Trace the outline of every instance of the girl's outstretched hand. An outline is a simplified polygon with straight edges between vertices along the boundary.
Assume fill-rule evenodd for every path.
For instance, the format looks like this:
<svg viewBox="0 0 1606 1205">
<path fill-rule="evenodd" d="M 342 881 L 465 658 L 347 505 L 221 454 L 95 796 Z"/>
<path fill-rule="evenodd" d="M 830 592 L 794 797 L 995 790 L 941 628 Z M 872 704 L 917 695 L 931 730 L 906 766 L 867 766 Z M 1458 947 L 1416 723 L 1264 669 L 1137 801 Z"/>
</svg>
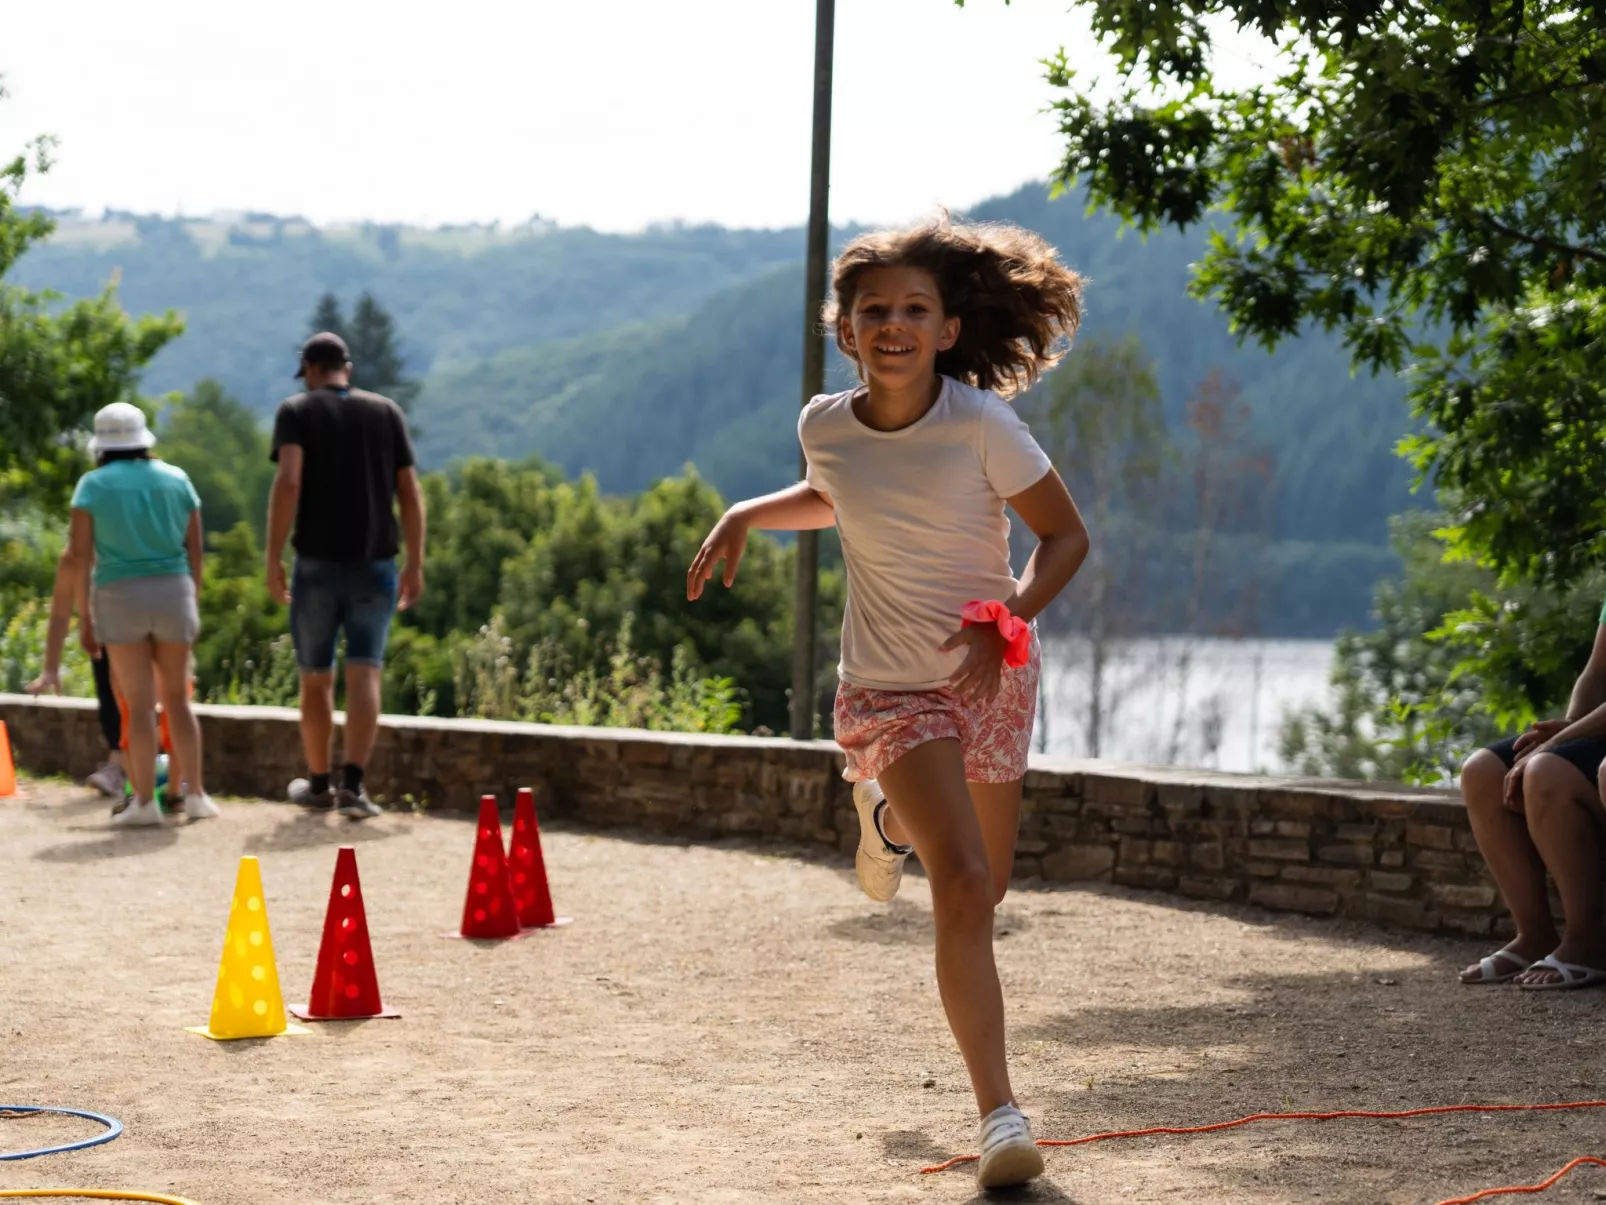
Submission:
<svg viewBox="0 0 1606 1205">
<path fill-rule="evenodd" d="M 687 598 L 694 601 L 701 597 L 705 584 L 712 578 L 716 564 L 725 563 L 721 581 L 728 588 L 733 585 L 748 537 L 747 524 L 732 511 L 727 511 L 705 540 L 693 561 L 687 577 Z"/>
<path fill-rule="evenodd" d="M 940 649 L 947 653 L 964 647 L 967 651 L 963 662 L 950 678 L 950 687 L 962 700 L 973 705 L 991 702 L 997 695 L 1000 688 L 1005 656 L 1009 644 L 994 624 L 979 624 L 962 628 L 944 642 Z"/>
</svg>

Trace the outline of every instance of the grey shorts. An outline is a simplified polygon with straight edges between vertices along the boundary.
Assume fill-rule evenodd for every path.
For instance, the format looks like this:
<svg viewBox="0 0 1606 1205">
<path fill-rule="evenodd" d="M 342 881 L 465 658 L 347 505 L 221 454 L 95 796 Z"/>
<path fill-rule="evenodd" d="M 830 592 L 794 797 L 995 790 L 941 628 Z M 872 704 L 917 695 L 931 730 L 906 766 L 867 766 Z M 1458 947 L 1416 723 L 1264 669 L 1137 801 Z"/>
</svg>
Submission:
<svg viewBox="0 0 1606 1205">
<path fill-rule="evenodd" d="M 96 637 L 104 644 L 132 644 L 152 640 L 159 643 L 193 644 L 199 633 L 199 618 L 193 578 L 189 574 L 124 579 L 94 588 L 92 610 Z"/>
</svg>

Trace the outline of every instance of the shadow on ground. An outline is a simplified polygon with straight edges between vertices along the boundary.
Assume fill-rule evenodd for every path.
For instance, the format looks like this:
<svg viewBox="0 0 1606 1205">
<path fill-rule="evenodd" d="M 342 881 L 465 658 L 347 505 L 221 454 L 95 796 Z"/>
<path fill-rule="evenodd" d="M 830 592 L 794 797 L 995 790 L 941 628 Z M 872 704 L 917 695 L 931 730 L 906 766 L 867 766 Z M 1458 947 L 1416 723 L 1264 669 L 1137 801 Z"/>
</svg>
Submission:
<svg viewBox="0 0 1606 1205">
<path fill-rule="evenodd" d="M 108 834 L 94 840 L 69 841 L 39 849 L 32 856 L 35 861 L 62 864 L 89 864 L 112 858 L 141 857 L 156 854 L 178 841 L 178 827 L 159 827 L 112 830 L 107 822 Z M 78 831 L 99 832 L 98 828 Z"/>
<path fill-rule="evenodd" d="M 1036 1092 L 1031 1104 L 1037 1137 L 1060 1139 L 1153 1127 L 1210 1125 L 1259 1112 L 1401 1111 L 1428 1106 L 1568 1102 L 1606 1097 L 1606 1038 L 1602 1037 L 1600 992 L 1524 993 L 1509 987 L 1478 989 L 1460 986 L 1449 966 L 1406 971 L 1382 966 L 1353 973 L 1308 976 L 1255 972 L 1216 978 L 1239 998 L 1178 1006 L 1105 1006 L 1095 1001 L 1011 1030 L 1011 1047 L 1060 1066 L 1060 1088 Z M 1259 1189 L 1244 1152 L 1274 1152 L 1276 1182 L 1288 1200 L 1426 1200 L 1401 1184 L 1401 1174 L 1425 1143 L 1455 1154 L 1457 1182 L 1432 1186 L 1441 1194 L 1539 1180 L 1574 1156 L 1598 1151 L 1602 1109 L 1572 1112 L 1466 1113 L 1409 1118 L 1266 1121 L 1207 1135 L 1120 1139 L 1048 1154 L 1049 1162 L 1109 1157 L 1213 1162 L 1221 1191 Z M 1137 987 L 1145 967 L 1108 969 L 1111 988 Z"/>
<path fill-rule="evenodd" d="M 284 805 L 288 810 L 286 816 L 273 828 L 265 833 L 248 838 L 241 849 L 248 854 L 259 854 L 305 850 L 331 845 L 358 845 L 391 838 L 408 830 L 385 825 L 383 817 L 366 820 L 354 820 L 334 814 L 308 811 Z"/>
</svg>

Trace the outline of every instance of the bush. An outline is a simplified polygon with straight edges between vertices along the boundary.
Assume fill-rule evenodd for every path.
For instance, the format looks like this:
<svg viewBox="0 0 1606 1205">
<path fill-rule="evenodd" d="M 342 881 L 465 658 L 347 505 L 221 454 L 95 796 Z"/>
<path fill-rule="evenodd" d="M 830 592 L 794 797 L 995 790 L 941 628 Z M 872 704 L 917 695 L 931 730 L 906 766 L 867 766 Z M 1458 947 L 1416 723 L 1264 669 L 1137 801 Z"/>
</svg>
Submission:
<svg viewBox="0 0 1606 1205">
<path fill-rule="evenodd" d="M 46 599 L 24 602 L 0 630 L 0 691 L 17 693 L 39 673 L 42 667 L 48 623 L 49 602 L 47 591 Z M 88 657 L 74 637 L 69 636 L 63 651 L 61 674 L 61 694 L 76 697 L 93 697 L 95 693 L 93 670 Z"/>
<path fill-rule="evenodd" d="M 634 648 L 634 616 L 628 613 L 610 642 L 606 671 L 580 664 L 557 640 L 540 641 L 521 670 L 513 640 L 503 632 L 500 616 L 454 651 L 454 684 L 460 714 L 489 719 L 513 719 L 552 724 L 716 733 L 736 733 L 743 709 L 740 693 L 729 678 L 704 676 L 697 672 L 689 648 L 676 648 L 667 680 L 660 662 Z"/>
</svg>

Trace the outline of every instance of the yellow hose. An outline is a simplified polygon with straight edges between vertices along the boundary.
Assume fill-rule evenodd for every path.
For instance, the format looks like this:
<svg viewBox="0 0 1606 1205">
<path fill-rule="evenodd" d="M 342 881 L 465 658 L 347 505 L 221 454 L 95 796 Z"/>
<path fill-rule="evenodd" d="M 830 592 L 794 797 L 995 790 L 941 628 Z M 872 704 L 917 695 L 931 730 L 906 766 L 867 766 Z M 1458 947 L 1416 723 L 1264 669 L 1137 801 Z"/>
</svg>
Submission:
<svg viewBox="0 0 1606 1205">
<path fill-rule="evenodd" d="M 29 1189 L 0 1190 L 0 1198 L 59 1198 L 68 1197 L 150 1202 L 160 1205 L 198 1205 L 198 1203 L 182 1197 L 160 1194 L 99 1189 L 67 1188 Z"/>
</svg>

